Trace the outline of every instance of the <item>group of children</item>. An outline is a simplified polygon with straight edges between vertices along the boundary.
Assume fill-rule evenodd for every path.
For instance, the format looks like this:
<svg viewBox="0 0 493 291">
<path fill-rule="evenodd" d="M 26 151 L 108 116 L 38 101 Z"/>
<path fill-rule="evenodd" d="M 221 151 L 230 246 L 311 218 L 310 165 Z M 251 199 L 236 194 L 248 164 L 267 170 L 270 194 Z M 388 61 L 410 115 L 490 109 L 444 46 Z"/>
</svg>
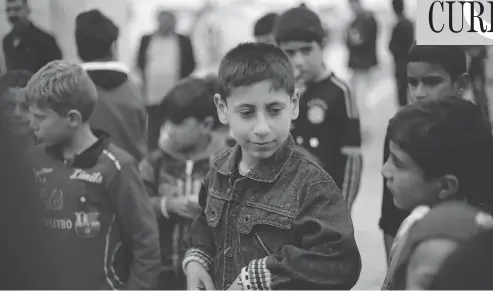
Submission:
<svg viewBox="0 0 493 291">
<path fill-rule="evenodd" d="M 19 136 L 32 134 L 25 126 L 28 119 L 37 145 L 28 151 L 44 214 L 47 239 L 58 248 L 48 267 L 54 274 L 50 289 L 222 289 L 241 290 L 286 289 L 350 289 L 357 283 L 362 266 L 349 211 L 358 191 L 361 162 L 358 115 L 346 85 L 329 71 L 322 58 L 326 37 L 318 16 L 305 7 L 296 7 L 276 16 L 273 34 L 276 45 L 264 43 L 243 43 L 229 51 L 222 60 L 216 78 L 186 78 L 167 93 L 161 105 L 164 118 L 157 150 L 147 153 L 141 160 L 114 145 L 108 133 L 91 127 L 91 116 L 102 102 L 95 78 L 87 68 L 65 61 L 53 61 L 31 76 L 10 78 L 11 72 L 2 78 L 2 110 L 15 122 Z M 482 240 L 491 241 L 489 230 L 493 228 L 490 169 L 493 165 L 493 136 L 489 122 L 477 106 L 460 97 L 468 84 L 465 53 L 458 47 L 413 45 L 408 55 L 407 70 L 410 105 L 398 112 L 390 121 L 385 144 L 388 151 L 382 170 L 393 206 L 411 213 L 401 225 L 391 213 L 385 217 L 398 229 L 392 248 L 390 264 L 383 289 L 427 289 L 448 284 L 450 273 L 457 282 L 474 280 L 475 287 L 493 288 L 490 277 L 480 277 L 484 272 L 454 273 L 458 265 L 469 262 L 464 268 L 474 268 L 474 264 L 462 258 L 478 234 Z M 492 253 L 483 247 L 485 257 Z"/>
</svg>

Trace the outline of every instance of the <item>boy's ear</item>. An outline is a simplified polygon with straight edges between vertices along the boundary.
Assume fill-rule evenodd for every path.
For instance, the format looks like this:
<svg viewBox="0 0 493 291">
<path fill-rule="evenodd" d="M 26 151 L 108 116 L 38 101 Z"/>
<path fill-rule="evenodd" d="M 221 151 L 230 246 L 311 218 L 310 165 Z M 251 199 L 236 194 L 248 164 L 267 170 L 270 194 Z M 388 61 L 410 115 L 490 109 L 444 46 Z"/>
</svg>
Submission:
<svg viewBox="0 0 493 291">
<path fill-rule="evenodd" d="M 469 88 L 470 84 L 470 78 L 468 74 L 466 73 L 464 73 L 457 78 L 455 82 L 455 89 L 459 97 L 463 97 L 464 94 L 467 89 Z"/>
<path fill-rule="evenodd" d="M 69 121 L 69 123 L 72 127 L 76 127 L 83 123 L 83 119 L 81 113 L 77 110 L 71 110 L 67 113 L 67 117 Z"/>
<path fill-rule="evenodd" d="M 223 99 L 222 98 L 220 94 L 215 94 L 214 97 L 214 102 L 216 106 L 219 119 L 222 124 L 227 125 L 228 125 L 229 121 L 227 117 L 227 105 Z"/>
<path fill-rule="evenodd" d="M 439 200 L 445 200 L 450 198 L 456 194 L 459 188 L 459 182 L 458 178 L 454 175 L 452 175 L 448 174 L 441 178 L 441 182 L 440 189 L 438 195 Z"/>
</svg>

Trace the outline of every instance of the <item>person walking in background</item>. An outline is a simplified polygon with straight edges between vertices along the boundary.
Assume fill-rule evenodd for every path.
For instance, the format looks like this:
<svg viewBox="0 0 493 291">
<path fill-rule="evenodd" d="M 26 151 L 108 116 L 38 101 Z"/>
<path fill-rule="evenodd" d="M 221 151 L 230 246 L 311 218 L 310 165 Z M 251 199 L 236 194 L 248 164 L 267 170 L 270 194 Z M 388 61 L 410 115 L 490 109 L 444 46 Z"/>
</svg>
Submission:
<svg viewBox="0 0 493 291">
<path fill-rule="evenodd" d="M 397 21 L 393 29 L 389 45 L 389 49 L 394 59 L 395 69 L 395 76 L 398 99 L 398 103 L 400 107 L 407 105 L 407 55 L 411 46 L 412 46 L 414 39 L 414 24 L 405 16 L 404 9 L 404 0 L 392 0 L 392 6 L 397 18 Z"/>
<path fill-rule="evenodd" d="M 113 143 L 127 152 L 139 161 L 143 158 L 147 151 L 146 137 L 147 123 L 147 115 L 144 98 L 137 84 L 129 78 L 129 69 L 122 63 L 115 61 L 116 49 L 116 44 L 119 34 L 119 29 L 113 22 L 98 10 L 91 10 L 79 14 L 76 19 L 76 29 L 75 33 L 78 53 L 81 59 L 85 62 L 82 66 L 96 85 L 99 97 L 90 120 L 90 124 L 94 128 L 103 130 L 110 134 Z"/>
<path fill-rule="evenodd" d="M 142 36 L 137 59 L 137 65 L 141 74 L 145 91 L 149 117 L 148 128 L 148 146 L 150 151 L 157 147 L 159 132 L 163 117 L 159 105 L 163 98 L 168 92 L 179 80 L 188 76 L 194 71 L 196 65 L 191 41 L 189 37 L 176 33 L 176 19 L 174 14 L 169 11 L 162 11 L 158 12 L 158 29 L 153 34 Z"/>
<path fill-rule="evenodd" d="M 273 31 L 275 23 L 279 15 L 276 13 L 271 12 L 266 14 L 259 19 L 257 21 L 254 26 L 254 37 L 257 42 L 262 42 L 271 44 L 275 44 L 275 39 L 273 35 Z"/>
<path fill-rule="evenodd" d="M 471 82 L 475 103 L 479 105 L 486 116 L 490 118 L 488 97 L 486 93 L 486 81 L 485 62 L 488 56 L 487 46 L 466 46 L 465 49 L 469 57 L 470 62 L 468 72 Z"/>
<path fill-rule="evenodd" d="M 5 56 L 7 70 L 25 70 L 34 73 L 50 61 L 62 59 L 62 53 L 54 37 L 34 25 L 29 18 L 30 10 L 28 0 L 5 0 L 6 13 L 10 24 L 12 25 L 12 30 L 3 38 L 3 49 Z"/>
<path fill-rule="evenodd" d="M 367 136 L 369 129 L 369 121 L 368 117 L 370 109 L 368 105 L 368 94 L 371 84 L 372 69 L 378 65 L 376 47 L 378 28 L 376 20 L 373 13 L 363 8 L 360 0 L 348 0 L 355 16 L 346 32 L 346 42 L 349 52 L 349 58 L 348 67 L 352 70 L 351 85 L 356 103 L 358 107 L 360 116 L 363 136 Z"/>
</svg>

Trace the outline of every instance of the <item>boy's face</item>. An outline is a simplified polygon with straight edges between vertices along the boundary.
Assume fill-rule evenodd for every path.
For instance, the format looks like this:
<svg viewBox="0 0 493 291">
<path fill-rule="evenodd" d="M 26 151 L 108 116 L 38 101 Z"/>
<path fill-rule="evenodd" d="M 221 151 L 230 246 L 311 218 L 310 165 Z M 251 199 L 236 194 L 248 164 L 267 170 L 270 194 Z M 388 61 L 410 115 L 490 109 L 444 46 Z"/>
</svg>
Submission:
<svg viewBox="0 0 493 291">
<path fill-rule="evenodd" d="M 457 247 L 457 243 L 448 239 L 430 239 L 419 244 L 415 249 L 408 262 L 406 273 L 406 290 L 429 290 L 434 278 L 440 270 L 445 260 Z"/>
<path fill-rule="evenodd" d="M 408 89 L 409 95 L 409 102 L 413 103 L 422 99 L 429 98 L 437 98 L 441 96 L 453 95 L 462 96 L 463 91 L 467 88 L 467 78 L 464 76 L 459 77 L 456 81 L 452 80 L 451 75 L 439 65 L 422 62 L 410 62 L 407 66 Z"/>
<path fill-rule="evenodd" d="M 2 98 L 5 103 L 5 108 L 7 116 L 9 116 L 11 122 L 15 133 L 19 133 L 19 134 L 28 132 L 29 128 L 29 108 L 26 102 L 25 97 L 21 89 L 15 88 L 10 89 L 6 90 L 2 97 Z"/>
<path fill-rule="evenodd" d="M 319 77 L 323 70 L 323 48 L 315 41 L 310 42 L 298 41 L 288 41 L 279 43 L 279 47 L 287 54 L 293 66 L 295 73 L 295 77 L 297 81 L 301 79 L 306 82 L 314 81 Z"/>
<path fill-rule="evenodd" d="M 210 133 L 210 129 L 212 122 L 207 122 L 207 120 L 203 122 L 199 122 L 195 117 L 189 117 L 177 124 L 169 120 L 165 122 L 161 128 L 159 143 L 162 148 L 171 148 L 178 151 L 192 148 L 196 145 L 200 143 L 201 139 L 205 135 Z"/>
<path fill-rule="evenodd" d="M 272 90 L 270 81 L 262 81 L 249 86 L 237 88 L 232 91 L 225 103 L 219 95 L 215 95 L 215 102 L 218 109 L 219 118 L 223 124 L 229 124 L 232 133 L 235 139 L 242 149 L 242 159 L 253 164 L 258 160 L 268 158 L 274 154 L 283 144 L 289 135 L 292 120 L 298 118 L 298 102 L 299 100 L 297 96 L 290 96 L 283 90 L 278 91 Z"/>
<path fill-rule="evenodd" d="M 65 117 L 61 116 L 51 109 L 40 108 L 35 105 L 30 105 L 29 107 L 31 123 L 31 127 L 38 140 L 49 145 L 52 145 L 69 141 L 74 133 L 74 123 L 69 116 Z"/>
<path fill-rule="evenodd" d="M 400 148 L 394 142 L 390 141 L 390 155 L 382 169 L 382 174 L 385 178 L 388 186 L 393 196 L 394 203 L 399 209 L 411 210 L 420 205 L 427 205 L 431 204 L 438 199 L 438 193 L 440 190 L 440 182 L 426 179 L 425 174 L 409 155 Z"/>
</svg>

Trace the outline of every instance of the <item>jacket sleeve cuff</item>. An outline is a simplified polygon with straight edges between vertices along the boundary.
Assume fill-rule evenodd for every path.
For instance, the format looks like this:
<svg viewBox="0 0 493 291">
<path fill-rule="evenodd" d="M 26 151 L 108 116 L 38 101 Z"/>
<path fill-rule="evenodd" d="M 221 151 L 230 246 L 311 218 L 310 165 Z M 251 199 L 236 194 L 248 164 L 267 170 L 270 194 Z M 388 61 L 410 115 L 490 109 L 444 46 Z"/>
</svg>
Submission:
<svg viewBox="0 0 493 291">
<path fill-rule="evenodd" d="M 262 259 L 256 260 L 251 261 L 248 266 L 244 267 L 241 272 L 241 279 L 244 290 L 271 290 L 271 275 L 270 271 L 266 268 L 266 263 L 267 257 Z"/>
<path fill-rule="evenodd" d="M 205 252 L 197 248 L 190 248 L 186 253 L 182 265 L 183 270 L 185 273 L 187 264 L 193 261 L 199 263 L 208 273 L 211 269 L 212 265 L 213 262 L 212 257 Z"/>
<path fill-rule="evenodd" d="M 165 218 L 169 219 L 169 212 L 168 212 L 166 204 L 167 204 L 167 198 L 164 196 L 160 198 L 160 209 L 162 214 Z"/>
</svg>

